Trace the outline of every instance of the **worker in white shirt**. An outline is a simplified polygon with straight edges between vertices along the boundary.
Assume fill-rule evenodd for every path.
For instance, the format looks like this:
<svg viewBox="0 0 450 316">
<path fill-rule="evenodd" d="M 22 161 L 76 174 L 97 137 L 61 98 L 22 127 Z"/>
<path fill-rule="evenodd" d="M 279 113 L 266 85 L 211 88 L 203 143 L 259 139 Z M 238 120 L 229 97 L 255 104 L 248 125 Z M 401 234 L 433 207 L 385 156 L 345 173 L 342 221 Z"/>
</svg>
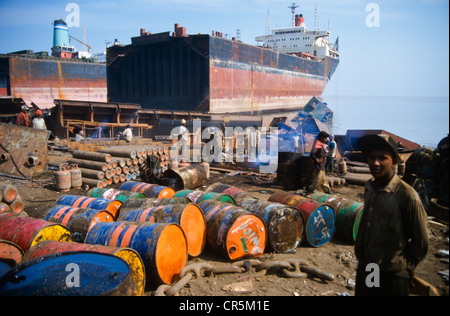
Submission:
<svg viewBox="0 0 450 316">
<path fill-rule="evenodd" d="M 188 148 L 187 147 L 189 144 L 189 131 L 186 127 L 186 123 L 187 123 L 185 119 L 181 119 L 181 126 L 180 126 L 174 130 L 176 130 L 175 134 L 176 138 L 174 139 L 175 143 L 180 143 L 177 145 L 178 149 L 178 155 L 182 155 L 188 152 Z"/>
<path fill-rule="evenodd" d="M 35 113 L 35 116 L 37 116 L 33 119 L 32 124 L 33 128 L 38 129 L 47 130 L 47 128 L 44 120 L 42 117 L 42 111 L 38 109 Z"/>
<path fill-rule="evenodd" d="M 75 138 L 75 142 L 79 142 L 84 140 L 84 134 L 83 130 L 79 130 L 77 134 L 76 132 Z"/>
<path fill-rule="evenodd" d="M 131 142 L 133 135 L 132 130 L 130 125 L 127 125 L 125 130 L 123 132 L 119 132 L 119 139 L 124 139 L 128 142 Z"/>
</svg>

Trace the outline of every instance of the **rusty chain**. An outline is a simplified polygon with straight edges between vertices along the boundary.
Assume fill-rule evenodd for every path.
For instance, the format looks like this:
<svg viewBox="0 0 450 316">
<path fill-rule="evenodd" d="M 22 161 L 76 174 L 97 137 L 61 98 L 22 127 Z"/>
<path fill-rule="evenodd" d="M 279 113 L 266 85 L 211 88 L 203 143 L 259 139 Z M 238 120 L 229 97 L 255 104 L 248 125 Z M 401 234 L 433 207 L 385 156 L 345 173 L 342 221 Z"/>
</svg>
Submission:
<svg viewBox="0 0 450 316">
<path fill-rule="evenodd" d="M 226 265 L 214 266 L 208 263 L 196 263 L 186 266 L 180 271 L 179 280 L 172 285 L 165 284 L 158 287 L 154 295 L 157 296 L 179 296 L 179 291 L 183 289 L 193 278 L 201 278 L 207 275 L 213 274 L 238 273 L 246 273 L 250 271 L 254 268 L 255 272 L 252 276 L 261 277 L 267 274 L 274 274 L 279 271 L 287 278 L 301 278 L 314 277 L 333 282 L 334 278 L 332 274 L 323 270 L 310 266 L 308 262 L 300 259 L 289 259 L 282 261 L 268 261 L 262 262 L 257 259 L 249 259 Z"/>
</svg>

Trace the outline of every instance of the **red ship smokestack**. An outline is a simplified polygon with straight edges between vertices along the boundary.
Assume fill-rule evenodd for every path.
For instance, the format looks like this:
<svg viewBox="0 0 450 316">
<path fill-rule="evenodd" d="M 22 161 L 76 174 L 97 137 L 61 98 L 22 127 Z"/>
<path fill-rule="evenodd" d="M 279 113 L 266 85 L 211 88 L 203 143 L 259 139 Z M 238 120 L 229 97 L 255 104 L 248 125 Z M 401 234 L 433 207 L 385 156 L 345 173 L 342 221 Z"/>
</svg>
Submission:
<svg viewBox="0 0 450 316">
<path fill-rule="evenodd" d="M 305 19 L 304 19 L 302 14 L 300 14 L 295 16 L 295 27 L 304 26 L 305 26 Z"/>
</svg>

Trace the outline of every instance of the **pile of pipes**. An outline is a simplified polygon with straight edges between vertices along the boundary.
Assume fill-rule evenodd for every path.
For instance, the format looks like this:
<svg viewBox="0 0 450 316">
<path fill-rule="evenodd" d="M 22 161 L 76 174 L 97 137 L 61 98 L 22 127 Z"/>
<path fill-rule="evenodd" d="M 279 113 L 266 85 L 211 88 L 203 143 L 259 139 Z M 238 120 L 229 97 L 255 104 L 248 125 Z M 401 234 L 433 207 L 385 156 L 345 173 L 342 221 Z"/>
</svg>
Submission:
<svg viewBox="0 0 450 316">
<path fill-rule="evenodd" d="M 15 186 L 4 183 L 0 183 L 0 214 L 5 213 L 10 213 L 19 214 L 23 213 L 24 205 L 20 196 Z"/>
<path fill-rule="evenodd" d="M 96 152 L 84 151 L 76 150 L 72 152 L 73 157 L 69 161 L 70 164 L 76 164 L 81 172 L 82 184 L 91 187 L 103 188 L 113 184 L 123 183 L 129 181 L 135 180 L 139 177 L 143 176 L 148 177 L 149 172 L 156 178 L 167 170 L 169 161 L 169 151 L 168 147 L 162 146 L 147 146 L 141 145 L 139 146 L 118 146 L 101 148 Z M 153 165 L 151 170 L 149 170 L 149 160 L 158 162 Z"/>
</svg>

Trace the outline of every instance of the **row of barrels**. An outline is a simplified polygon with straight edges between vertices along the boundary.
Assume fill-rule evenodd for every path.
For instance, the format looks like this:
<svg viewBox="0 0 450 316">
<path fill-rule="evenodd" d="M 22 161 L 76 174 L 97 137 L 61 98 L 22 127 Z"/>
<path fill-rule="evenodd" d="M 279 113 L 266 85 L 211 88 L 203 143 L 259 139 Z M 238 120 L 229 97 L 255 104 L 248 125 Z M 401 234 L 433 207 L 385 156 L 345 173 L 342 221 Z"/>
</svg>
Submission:
<svg viewBox="0 0 450 316">
<path fill-rule="evenodd" d="M 304 238 L 310 246 L 320 247 L 330 240 L 334 233 L 335 216 L 331 205 L 301 197 L 303 201 L 296 201 L 286 192 L 275 193 L 268 201 L 262 201 L 235 187 L 216 183 L 204 191 L 188 190 L 175 191 L 171 188 L 137 182 L 130 182 L 122 185 L 119 190 L 96 188 L 91 189 L 86 196 L 62 196 L 42 221 L 32 230 L 27 217 L 0 217 L 0 239 L 18 243 L 25 253 L 35 247 L 40 250 L 32 250 L 37 255 L 24 255 L 31 260 L 41 254 L 74 251 L 94 251 L 98 247 L 106 247 L 103 252 L 122 253 L 129 266 L 133 281 L 128 294 L 139 295 L 143 293 L 145 285 L 151 286 L 175 281 L 189 258 L 200 256 L 206 243 L 229 260 L 260 256 L 266 249 L 281 252 L 288 252 L 299 246 Z M 21 227 L 11 224 L 11 220 Z"/>
<path fill-rule="evenodd" d="M 97 247 L 93 248 L 86 245 L 99 245 L 103 247 L 121 249 L 131 249 L 138 254 L 145 272 L 145 284 L 172 283 L 185 264 L 189 256 L 194 257 L 201 253 L 205 244 L 206 234 L 206 221 L 201 208 L 185 198 L 168 198 L 176 193 L 169 188 L 160 188 L 142 183 L 136 183 L 135 192 L 120 190 L 113 191 L 97 188 L 90 190 L 86 196 L 63 196 L 57 200 L 57 205 L 49 211 L 44 220 L 21 217 L 0 217 L 0 238 L 19 244 L 24 253 L 33 249 L 34 255 L 73 251 L 96 251 Z M 257 236 L 249 230 L 254 226 L 251 218 L 233 216 L 232 222 L 241 233 L 233 232 L 235 243 L 246 249 L 241 252 L 245 255 L 256 255 L 263 252 L 266 240 L 257 241 Z M 133 293 L 139 295 L 143 290 L 143 282 L 135 282 Z M 265 237 L 264 223 L 260 222 L 255 231 L 261 231 Z M 132 269 L 137 281 L 143 274 L 136 268 Z M 76 234 L 84 239 L 84 243 L 64 243 L 76 241 Z M 242 234 L 248 235 L 248 246 L 241 237 Z M 149 198 L 140 192 L 148 194 L 153 191 L 153 198 Z M 232 253 L 239 254 L 234 250 L 236 245 L 230 245 Z M 109 200 L 93 196 L 108 196 Z M 25 258 L 36 258 L 32 255 L 25 255 Z M 27 225 L 31 221 L 38 224 Z M 139 266 L 134 259 L 134 267 Z"/>
<path fill-rule="evenodd" d="M 279 204 L 291 207 L 290 213 L 293 213 L 292 208 L 299 211 L 303 221 L 303 225 L 304 237 L 309 245 L 314 247 L 318 247 L 322 246 L 331 240 L 333 236 L 349 243 L 354 243 L 357 235 L 364 207 L 363 203 L 346 199 L 336 195 L 331 195 L 318 192 L 307 197 L 283 191 L 276 192 L 270 196 L 266 202 L 260 200 L 254 197 L 250 194 L 236 187 L 219 183 L 216 183 L 207 189 L 207 191 L 220 192 L 232 196 L 238 205 L 253 211 L 256 209 L 260 211 L 269 207 L 283 209 Z M 288 227 L 293 227 L 291 223 Z M 287 212 L 284 208 L 283 213 Z"/>
</svg>

